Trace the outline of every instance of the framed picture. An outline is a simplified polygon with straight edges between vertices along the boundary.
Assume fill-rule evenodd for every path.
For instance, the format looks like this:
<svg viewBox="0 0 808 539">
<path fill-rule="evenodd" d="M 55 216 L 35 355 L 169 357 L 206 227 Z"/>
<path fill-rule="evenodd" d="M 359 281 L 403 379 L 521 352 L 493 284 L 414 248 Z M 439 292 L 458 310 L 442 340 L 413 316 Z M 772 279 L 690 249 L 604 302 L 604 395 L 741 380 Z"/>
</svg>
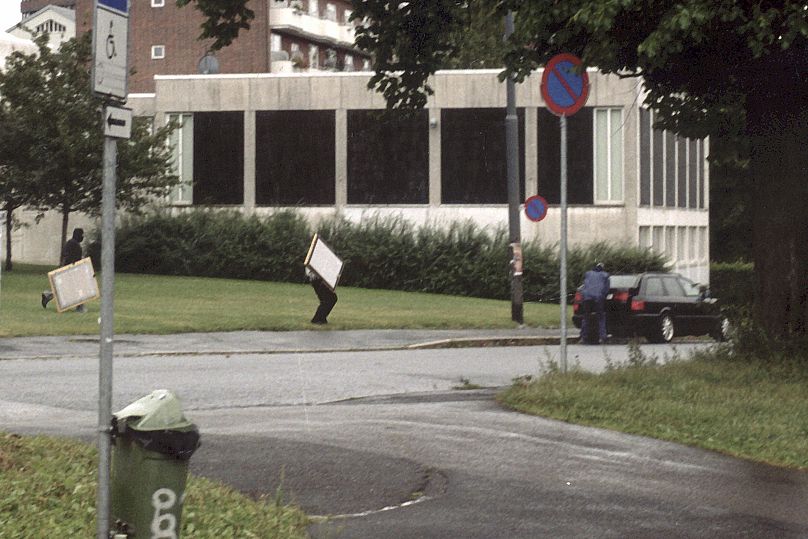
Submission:
<svg viewBox="0 0 808 539">
<path fill-rule="evenodd" d="M 305 267 L 320 277 L 327 286 L 333 290 L 335 289 L 339 280 L 344 263 L 320 238 L 316 233 L 313 238 L 307 255 L 304 262 Z"/>
<path fill-rule="evenodd" d="M 90 257 L 49 272 L 48 276 L 58 312 L 62 312 L 100 297 L 99 289 L 94 273 L 94 269 Z"/>
</svg>

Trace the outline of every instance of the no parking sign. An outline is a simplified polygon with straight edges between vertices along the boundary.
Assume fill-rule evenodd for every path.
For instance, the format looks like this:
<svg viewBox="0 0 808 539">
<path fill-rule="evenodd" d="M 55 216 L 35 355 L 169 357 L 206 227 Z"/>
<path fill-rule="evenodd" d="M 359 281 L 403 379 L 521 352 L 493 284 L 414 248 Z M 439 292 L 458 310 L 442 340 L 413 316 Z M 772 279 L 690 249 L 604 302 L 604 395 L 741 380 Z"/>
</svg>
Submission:
<svg viewBox="0 0 808 539">
<path fill-rule="evenodd" d="M 579 58 L 571 54 L 565 53 L 554 56 L 545 67 L 541 84 L 541 94 L 549 110 L 559 116 L 568 116 L 572 115 L 582 108 L 588 99 L 589 87 L 589 80 L 585 69 L 581 68 L 582 62 Z"/>
</svg>

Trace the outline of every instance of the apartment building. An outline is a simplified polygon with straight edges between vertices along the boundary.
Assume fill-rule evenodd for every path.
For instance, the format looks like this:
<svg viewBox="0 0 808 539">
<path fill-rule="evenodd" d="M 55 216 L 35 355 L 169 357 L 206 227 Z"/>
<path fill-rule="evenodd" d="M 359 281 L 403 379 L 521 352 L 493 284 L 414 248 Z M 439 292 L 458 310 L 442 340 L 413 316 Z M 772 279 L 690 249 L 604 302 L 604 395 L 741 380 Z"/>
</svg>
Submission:
<svg viewBox="0 0 808 539">
<path fill-rule="evenodd" d="M 354 47 L 354 27 L 349 21 L 351 10 L 349 0 L 251 0 L 248 5 L 256 13 L 250 29 L 244 32 L 228 47 L 214 53 L 209 51 L 211 41 L 198 39 L 203 17 L 192 5 L 180 9 L 173 0 L 130 0 L 129 65 L 133 72 L 128 86 L 132 94 L 155 92 L 154 75 L 274 73 L 315 70 L 348 71 L 369 69 L 368 55 Z M 92 30 L 94 0 L 62 0 L 75 5 L 78 33 Z M 23 2 L 25 9 L 31 9 L 37 0 Z"/>
</svg>

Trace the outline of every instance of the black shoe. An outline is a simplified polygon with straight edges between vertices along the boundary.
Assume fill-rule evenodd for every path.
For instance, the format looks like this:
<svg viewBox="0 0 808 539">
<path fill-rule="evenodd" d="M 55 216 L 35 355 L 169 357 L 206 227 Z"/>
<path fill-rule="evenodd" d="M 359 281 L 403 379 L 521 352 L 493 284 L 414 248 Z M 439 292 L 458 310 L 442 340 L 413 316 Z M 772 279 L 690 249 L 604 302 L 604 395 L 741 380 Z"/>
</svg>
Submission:
<svg viewBox="0 0 808 539">
<path fill-rule="evenodd" d="M 318 320 L 315 319 L 311 320 L 312 325 L 313 324 L 322 325 L 327 324 L 327 320 Z"/>
<path fill-rule="evenodd" d="M 44 310 L 46 308 L 48 303 L 50 300 L 45 293 L 42 293 L 41 296 L 41 304 Z"/>
</svg>

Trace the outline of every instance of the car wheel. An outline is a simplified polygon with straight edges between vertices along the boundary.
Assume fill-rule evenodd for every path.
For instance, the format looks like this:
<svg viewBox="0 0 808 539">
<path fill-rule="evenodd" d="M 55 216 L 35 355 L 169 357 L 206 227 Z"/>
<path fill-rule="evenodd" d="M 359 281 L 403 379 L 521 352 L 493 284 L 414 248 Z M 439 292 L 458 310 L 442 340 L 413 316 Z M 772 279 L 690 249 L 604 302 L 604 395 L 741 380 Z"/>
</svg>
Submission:
<svg viewBox="0 0 808 539">
<path fill-rule="evenodd" d="M 657 325 L 653 332 L 647 337 L 650 342 L 657 343 L 669 343 L 674 338 L 675 332 L 674 322 L 672 316 L 668 313 L 662 313 L 657 320 Z"/>
<path fill-rule="evenodd" d="M 729 320 L 726 316 L 722 316 L 719 320 L 715 325 L 713 329 L 710 333 L 710 336 L 715 340 L 719 342 L 725 342 L 729 340 L 731 331 L 731 324 Z"/>
</svg>

